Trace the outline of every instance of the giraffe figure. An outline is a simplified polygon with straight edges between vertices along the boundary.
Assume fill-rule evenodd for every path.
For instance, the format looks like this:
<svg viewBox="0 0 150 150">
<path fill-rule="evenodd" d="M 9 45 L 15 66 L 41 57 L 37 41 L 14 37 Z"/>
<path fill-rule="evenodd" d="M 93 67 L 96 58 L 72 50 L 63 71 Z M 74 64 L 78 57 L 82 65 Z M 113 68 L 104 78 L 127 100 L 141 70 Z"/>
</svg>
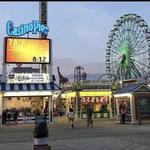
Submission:
<svg viewBox="0 0 150 150">
<path fill-rule="evenodd" d="M 57 68 L 59 79 L 59 86 L 63 85 L 68 82 L 68 79 L 65 77 L 61 75 L 63 74 L 61 74 L 58 66 Z"/>
</svg>

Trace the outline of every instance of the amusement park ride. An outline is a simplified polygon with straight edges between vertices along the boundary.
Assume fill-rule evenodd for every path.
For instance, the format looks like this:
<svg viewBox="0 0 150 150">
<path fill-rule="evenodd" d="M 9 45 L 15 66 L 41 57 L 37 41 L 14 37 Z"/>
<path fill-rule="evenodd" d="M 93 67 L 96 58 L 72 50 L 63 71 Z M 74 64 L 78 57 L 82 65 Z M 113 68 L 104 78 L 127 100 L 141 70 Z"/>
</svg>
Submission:
<svg viewBox="0 0 150 150">
<path fill-rule="evenodd" d="M 150 66 L 150 30 L 143 18 L 135 14 L 130 13 L 125 15 L 121 17 L 117 20 L 113 30 L 111 30 L 107 44 L 106 55 L 106 63 L 105 61 L 106 67 L 106 74 L 108 79 L 112 81 L 115 77 L 115 81 L 116 80 L 137 79 L 146 77 L 148 74 Z"/>
</svg>

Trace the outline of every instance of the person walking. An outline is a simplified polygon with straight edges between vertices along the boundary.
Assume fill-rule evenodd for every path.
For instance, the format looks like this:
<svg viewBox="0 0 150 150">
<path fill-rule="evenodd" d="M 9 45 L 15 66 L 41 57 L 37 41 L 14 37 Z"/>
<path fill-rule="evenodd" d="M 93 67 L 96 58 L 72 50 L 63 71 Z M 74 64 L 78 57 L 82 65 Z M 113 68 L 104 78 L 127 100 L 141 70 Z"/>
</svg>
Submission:
<svg viewBox="0 0 150 150">
<path fill-rule="evenodd" d="M 12 115 L 10 111 L 10 110 L 7 109 L 7 120 L 8 124 L 10 120 L 11 119 Z"/>
<path fill-rule="evenodd" d="M 125 107 L 126 106 L 122 106 L 120 110 L 121 116 L 121 124 L 125 124 L 126 117 L 126 113 L 127 111 Z"/>
<path fill-rule="evenodd" d="M 120 124 L 122 124 L 122 117 L 121 110 L 123 106 L 123 104 L 121 102 L 119 105 L 119 116 Z"/>
<path fill-rule="evenodd" d="M 6 124 L 7 120 L 7 114 L 5 110 L 4 110 L 2 114 L 2 124 Z"/>
<path fill-rule="evenodd" d="M 15 110 L 14 117 L 15 124 L 17 124 L 19 114 L 18 110 Z"/>
<path fill-rule="evenodd" d="M 73 130 L 74 126 L 75 113 L 73 109 L 74 108 L 70 108 L 68 113 L 67 114 L 68 120 L 68 124 L 69 128 L 72 128 Z"/>
<path fill-rule="evenodd" d="M 93 126 L 93 122 L 92 115 L 93 113 L 92 104 L 89 104 L 87 108 L 87 126 L 92 128 Z"/>
</svg>

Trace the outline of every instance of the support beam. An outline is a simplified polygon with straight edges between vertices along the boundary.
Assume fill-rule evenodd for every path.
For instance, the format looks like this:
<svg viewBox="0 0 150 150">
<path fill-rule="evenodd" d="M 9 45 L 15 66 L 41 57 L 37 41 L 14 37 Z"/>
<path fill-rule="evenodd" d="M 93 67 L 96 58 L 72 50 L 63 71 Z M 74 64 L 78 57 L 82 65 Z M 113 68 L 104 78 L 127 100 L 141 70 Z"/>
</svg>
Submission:
<svg viewBox="0 0 150 150">
<path fill-rule="evenodd" d="M 39 3 L 39 18 L 42 23 L 43 24 L 47 26 L 47 1 L 42 1 L 40 2 Z M 47 64 L 40 64 L 40 69 L 41 73 L 47 73 L 48 72 L 48 68 L 49 68 Z M 42 33 L 40 33 L 39 37 L 43 39 L 46 39 L 47 37 L 48 36 Z"/>
<path fill-rule="evenodd" d="M 49 123 L 53 123 L 53 97 L 51 95 L 49 98 Z"/>
</svg>

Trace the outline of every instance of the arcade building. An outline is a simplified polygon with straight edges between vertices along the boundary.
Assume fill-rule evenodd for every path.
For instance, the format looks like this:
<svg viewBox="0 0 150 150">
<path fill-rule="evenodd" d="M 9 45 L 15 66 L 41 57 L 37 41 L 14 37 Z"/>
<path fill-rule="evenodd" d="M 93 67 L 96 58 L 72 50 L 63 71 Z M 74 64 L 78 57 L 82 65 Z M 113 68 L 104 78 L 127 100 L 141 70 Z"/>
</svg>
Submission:
<svg viewBox="0 0 150 150">
<path fill-rule="evenodd" d="M 110 84 L 108 83 L 103 83 L 100 81 L 90 81 L 87 80 L 83 81 L 79 84 L 83 87 L 80 90 L 74 89 L 74 83 L 70 84 L 69 83 L 63 86 L 62 91 L 63 91 L 60 95 L 60 96 L 55 98 L 55 95 L 54 98 L 54 114 L 58 111 L 62 111 L 64 115 L 68 112 L 70 107 L 74 109 L 76 113 L 76 117 L 79 118 L 85 119 L 86 117 L 86 112 L 88 104 L 91 103 L 93 108 L 93 117 L 96 118 L 110 118 L 114 116 L 114 105 L 112 97 L 112 92 L 110 89 Z M 61 109 L 61 110 L 58 109 L 62 108 Z"/>
</svg>

